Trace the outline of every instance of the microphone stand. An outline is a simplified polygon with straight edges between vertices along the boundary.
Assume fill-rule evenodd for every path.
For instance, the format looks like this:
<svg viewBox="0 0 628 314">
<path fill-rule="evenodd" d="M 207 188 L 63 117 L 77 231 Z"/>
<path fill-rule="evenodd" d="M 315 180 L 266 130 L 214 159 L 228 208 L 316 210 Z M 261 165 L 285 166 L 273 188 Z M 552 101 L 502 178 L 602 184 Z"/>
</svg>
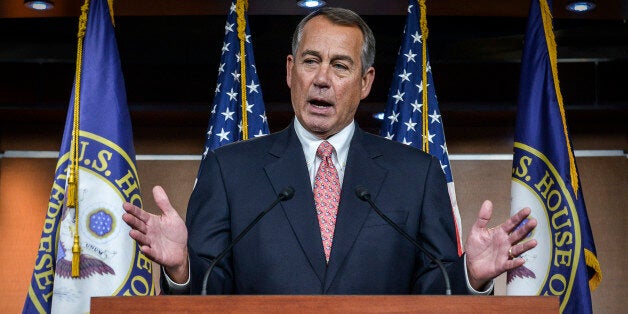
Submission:
<svg viewBox="0 0 628 314">
<path fill-rule="evenodd" d="M 219 255 L 213 260 L 208 269 L 205 273 L 203 281 L 202 295 L 207 295 L 207 286 L 209 277 L 215 266 L 226 254 L 230 252 L 233 247 L 253 228 L 261 219 L 265 215 L 279 203 L 279 202 L 291 199 L 294 195 L 294 190 L 292 187 L 288 186 L 281 191 L 275 200 L 250 223 Z"/>
<path fill-rule="evenodd" d="M 406 232 L 402 229 L 388 217 L 380 211 L 380 210 L 372 200 L 370 194 L 366 188 L 362 186 L 356 186 L 355 190 L 356 194 L 360 200 L 367 202 L 377 214 L 389 224 L 399 233 L 403 236 L 422 252 L 433 262 L 439 267 L 442 274 L 444 278 L 445 284 L 445 295 L 451 295 L 451 287 L 449 277 L 447 272 L 444 266 L 441 261 L 436 258 L 429 252 L 420 244 Z"/>
</svg>

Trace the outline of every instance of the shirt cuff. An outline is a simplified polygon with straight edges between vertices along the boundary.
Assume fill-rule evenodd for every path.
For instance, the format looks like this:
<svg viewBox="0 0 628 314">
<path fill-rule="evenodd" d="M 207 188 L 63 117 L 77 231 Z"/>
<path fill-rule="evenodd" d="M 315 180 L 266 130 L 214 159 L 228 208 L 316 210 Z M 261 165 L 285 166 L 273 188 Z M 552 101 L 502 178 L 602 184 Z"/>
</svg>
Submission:
<svg viewBox="0 0 628 314">
<path fill-rule="evenodd" d="M 182 284 L 177 283 L 172 280 L 167 273 L 163 267 L 162 268 L 162 273 L 164 276 L 166 280 L 168 285 L 169 291 L 172 294 L 183 294 L 188 292 L 189 290 L 191 274 L 191 270 L 189 266 L 188 269 L 188 278 L 186 282 Z M 188 258 L 188 265 L 190 265 L 189 260 L 189 255 Z"/>
<path fill-rule="evenodd" d="M 478 291 L 473 288 L 470 283 L 468 275 L 466 259 L 466 253 L 464 256 L 464 265 L 465 275 L 467 287 L 468 292 L 473 295 L 488 295 L 493 291 L 494 287 L 494 280 L 492 280 L 488 283 L 484 287 L 483 291 Z"/>
</svg>

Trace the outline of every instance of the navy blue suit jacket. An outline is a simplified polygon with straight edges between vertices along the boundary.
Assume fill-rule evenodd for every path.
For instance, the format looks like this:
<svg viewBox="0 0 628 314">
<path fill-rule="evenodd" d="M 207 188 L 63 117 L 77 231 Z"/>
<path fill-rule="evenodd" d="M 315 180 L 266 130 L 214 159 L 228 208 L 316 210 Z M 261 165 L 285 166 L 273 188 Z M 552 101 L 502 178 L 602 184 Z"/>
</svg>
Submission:
<svg viewBox="0 0 628 314">
<path fill-rule="evenodd" d="M 366 187 L 382 211 L 412 235 L 445 264 L 451 278 L 454 293 L 467 294 L 463 260 L 458 256 L 452 213 L 444 176 L 438 160 L 418 150 L 365 132 L 357 127 L 351 141 L 343 183 L 332 250 L 329 263 L 325 261 L 311 185 L 301 144 L 292 125 L 283 131 L 263 137 L 222 147 L 207 155 L 199 179 L 190 199 L 186 220 L 189 236 L 191 279 L 190 292 L 195 295 L 201 291 L 203 275 L 209 264 L 285 187 L 292 186 L 295 191 L 294 198 L 280 204 L 266 215 L 234 248 L 232 253 L 215 268 L 210 280 L 209 294 L 443 294 L 444 283 L 439 269 L 374 212 L 369 205 L 356 197 L 354 190 L 358 184 Z"/>
</svg>

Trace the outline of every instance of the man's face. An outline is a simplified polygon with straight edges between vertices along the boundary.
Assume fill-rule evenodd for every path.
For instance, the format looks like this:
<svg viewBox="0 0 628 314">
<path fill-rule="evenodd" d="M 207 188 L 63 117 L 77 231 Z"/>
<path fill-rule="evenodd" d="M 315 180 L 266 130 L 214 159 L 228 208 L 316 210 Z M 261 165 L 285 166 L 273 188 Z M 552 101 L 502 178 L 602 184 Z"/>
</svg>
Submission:
<svg viewBox="0 0 628 314">
<path fill-rule="evenodd" d="M 322 139 L 326 139 L 335 134 L 351 123 L 360 101 L 368 95 L 374 78 L 374 68 L 370 67 L 362 76 L 360 54 L 363 42 L 362 31 L 357 27 L 335 25 L 323 16 L 317 16 L 308 21 L 303 30 L 301 42 L 295 55 L 288 55 L 287 60 L 287 83 L 291 90 L 291 101 L 296 116 L 300 123 L 309 131 Z"/>
</svg>

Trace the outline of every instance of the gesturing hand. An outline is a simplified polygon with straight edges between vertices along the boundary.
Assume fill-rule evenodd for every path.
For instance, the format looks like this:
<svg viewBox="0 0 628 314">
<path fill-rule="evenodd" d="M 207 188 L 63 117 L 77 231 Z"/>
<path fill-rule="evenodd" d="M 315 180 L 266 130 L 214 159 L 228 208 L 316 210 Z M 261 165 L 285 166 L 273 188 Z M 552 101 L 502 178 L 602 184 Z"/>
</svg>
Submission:
<svg viewBox="0 0 628 314">
<path fill-rule="evenodd" d="M 147 256 L 164 267 L 171 277 L 177 282 L 187 280 L 187 275 L 188 263 L 187 240 L 188 235 L 185 223 L 170 203 L 168 197 L 163 189 L 159 186 L 153 187 L 153 194 L 156 204 L 162 210 L 162 215 L 155 215 L 147 212 L 129 203 L 122 205 L 126 212 L 123 216 L 123 220 L 131 227 L 130 236 L 137 241 L 140 246 L 141 251 Z M 179 276 L 184 274 L 184 278 Z"/>
<path fill-rule="evenodd" d="M 516 228 L 532 211 L 528 208 L 522 209 L 499 226 L 492 228 L 487 228 L 494 207 L 490 201 L 485 201 L 481 206 L 478 217 L 469 234 L 465 248 L 469 281 L 474 289 L 479 290 L 489 281 L 508 270 L 516 268 L 524 264 L 525 260 L 517 256 L 537 246 L 536 239 L 519 243 L 537 224 L 536 220 L 532 218 L 520 228 Z"/>
</svg>

